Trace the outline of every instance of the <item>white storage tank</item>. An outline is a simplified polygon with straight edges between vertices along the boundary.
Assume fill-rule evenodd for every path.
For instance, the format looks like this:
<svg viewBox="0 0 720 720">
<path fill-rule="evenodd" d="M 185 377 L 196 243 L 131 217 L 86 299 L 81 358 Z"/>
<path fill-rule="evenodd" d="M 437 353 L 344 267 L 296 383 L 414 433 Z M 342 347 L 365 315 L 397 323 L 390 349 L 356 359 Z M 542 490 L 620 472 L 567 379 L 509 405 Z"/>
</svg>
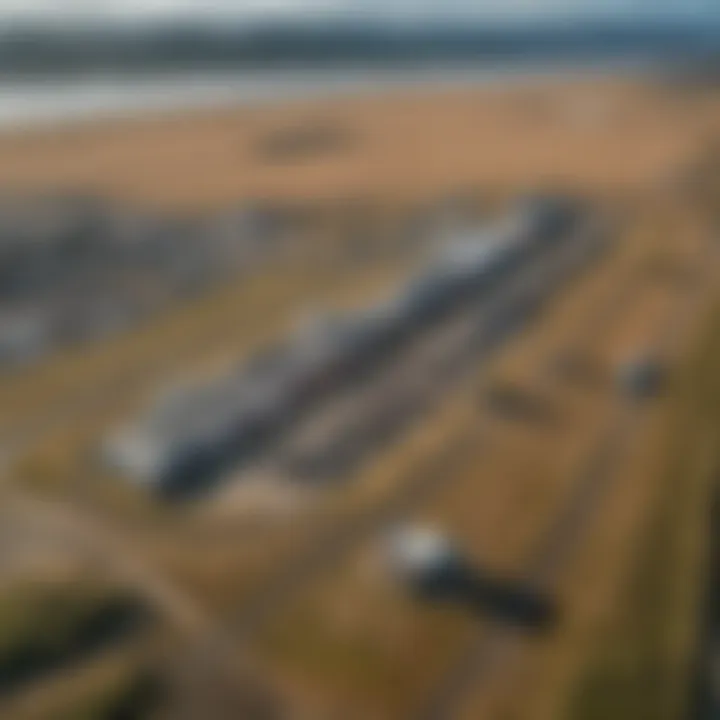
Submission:
<svg viewBox="0 0 720 720">
<path fill-rule="evenodd" d="M 415 592 L 425 595 L 438 595 L 454 586 L 462 571 L 463 562 L 459 553 L 450 539 L 436 529 L 419 526 L 406 526 L 392 530 L 388 536 L 386 554 L 388 563 L 395 576 Z"/>
</svg>

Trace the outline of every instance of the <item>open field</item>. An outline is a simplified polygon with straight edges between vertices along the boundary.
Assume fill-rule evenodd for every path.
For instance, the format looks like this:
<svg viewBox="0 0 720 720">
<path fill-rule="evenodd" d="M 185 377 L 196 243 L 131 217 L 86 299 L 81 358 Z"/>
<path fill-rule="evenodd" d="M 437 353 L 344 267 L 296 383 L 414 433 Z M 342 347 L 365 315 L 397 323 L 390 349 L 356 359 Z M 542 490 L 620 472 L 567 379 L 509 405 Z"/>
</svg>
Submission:
<svg viewBox="0 0 720 720">
<path fill-rule="evenodd" d="M 714 417 L 689 378 L 695 371 L 707 379 L 712 341 L 693 354 L 718 298 L 714 143 L 720 138 L 720 96 L 639 82 L 580 79 L 534 85 L 327 101 L 113 123 L 0 137 L 0 186 L 12 192 L 85 191 L 175 211 L 213 209 L 256 198 L 331 208 L 293 246 L 258 271 L 95 346 L 73 348 L 0 379 L 0 452 L 6 468 L 1 493 L 8 521 L 0 546 L 11 577 L 27 556 L 29 575 L 48 564 L 73 564 L 131 588 L 164 619 L 150 640 L 77 661 L 78 674 L 56 674 L 6 705 L 10 717 L 45 719 L 74 703 L 78 708 L 131 692 L 147 665 L 160 666 L 170 692 L 160 717 L 176 717 L 179 706 L 198 707 L 212 693 L 231 718 L 258 672 L 288 710 L 275 716 L 314 720 L 384 718 L 599 718 L 611 707 L 613 717 L 654 717 L 644 687 L 658 648 L 669 698 L 679 703 L 695 643 L 692 630 L 705 537 L 690 530 L 712 488 Z M 433 242 L 407 242 L 407 230 L 427 207 L 461 195 L 490 214 L 521 193 L 536 189 L 573 191 L 601 221 L 609 244 L 565 274 L 552 275 L 552 291 L 496 344 L 467 353 L 462 335 L 497 317 L 565 256 L 563 249 L 503 279 L 490 297 L 468 304 L 404 348 L 374 382 L 339 391 L 315 425 L 330 428 L 365 400 L 369 424 L 382 420 L 382 401 L 396 392 L 421 397 L 423 412 L 324 484 L 294 480 L 274 455 L 257 467 L 235 468 L 219 491 L 187 504 L 165 504 L 101 464 L 98 449 L 104 438 L 172 379 L 230 368 L 283 336 L 314 309 L 369 307 L 425 264 Z M 402 591 L 382 564 L 384 532 L 402 522 L 434 527 L 450 535 L 478 571 L 550 594 L 559 607 L 559 623 L 539 636 L 483 608 L 422 602 Z M 274 137 L 312 127 L 334 127 L 345 139 L 313 155 L 294 157 L 258 151 Z M 655 357 L 670 376 L 660 396 L 638 401 L 618 383 L 618 370 L 626 361 Z M 635 627 L 643 609 L 629 595 L 638 586 L 642 598 L 678 583 L 693 586 L 657 607 L 657 622 Z M 359 240 L 352 231 L 362 202 L 374 210 L 374 225 Z M 680 467 L 689 467 L 684 503 L 668 501 Z M 425 378 L 439 361 L 448 363 L 450 379 Z M 569 247 L 583 249 L 581 232 Z"/>
<path fill-rule="evenodd" d="M 224 207 L 244 198 L 286 197 L 299 199 L 436 197 L 445 193 L 485 188 L 494 193 L 553 186 L 616 194 L 642 190 L 670 178 L 699 151 L 714 121 L 718 99 L 704 95 L 681 94 L 638 83 L 576 79 L 529 86 L 492 86 L 475 90 L 435 92 L 429 99 L 421 90 L 374 98 L 326 100 L 220 112 L 201 112 L 156 119 L 99 124 L 42 133 L 8 135 L 0 140 L 0 186 L 11 191 L 86 190 L 132 201 L 185 209 Z M 308 127 L 338 128 L 349 140 L 331 151 L 295 158 L 268 159 L 259 149 L 268 137 Z"/>
<path fill-rule="evenodd" d="M 581 324 L 585 316 L 612 305 L 620 273 L 642 271 L 658 248 L 654 243 L 645 249 L 646 257 L 619 253 L 604 272 L 616 274 L 611 285 L 592 275 L 573 290 L 572 308 L 559 301 L 536 330 L 529 333 L 519 347 L 514 345 L 495 360 L 489 374 L 503 378 L 503 362 L 513 369 L 511 377 L 529 393 L 546 398 L 553 411 L 550 422 L 509 422 L 488 416 L 482 386 L 466 394 L 464 419 L 455 432 L 476 434 L 478 441 L 447 455 L 436 471 L 443 474 L 443 484 L 411 516 L 437 527 L 449 528 L 480 566 L 502 577 L 525 577 L 539 543 L 574 493 L 579 474 L 592 458 L 616 412 L 617 399 L 612 388 L 612 351 L 622 348 L 631 332 L 635 347 L 648 346 L 667 322 L 673 305 L 682 307 L 684 292 L 663 313 L 658 311 L 656 282 L 636 283 L 631 314 L 618 307 L 605 333 L 595 335 L 581 346 L 608 374 L 594 387 L 576 387 L 552 376 L 553 361 L 569 346 L 576 347 L 586 328 Z M 313 706 L 308 716 L 333 717 L 340 707 L 357 707 L 357 717 L 413 717 L 422 712 L 424 702 L 433 702 L 433 686 L 464 657 L 463 647 L 471 646 L 489 630 L 459 608 L 418 610 L 372 575 L 373 539 L 366 546 L 306 594 L 275 628 L 268 629 L 267 641 L 278 663 L 290 657 L 301 696 L 306 685 L 339 688 L 334 701 L 322 692 L 323 705 Z M 459 692 L 436 717 L 452 717 L 471 701 Z M 478 678 L 468 677 L 466 691 L 483 686 Z M 677 293 L 665 287 L 665 305 Z M 467 717 L 481 717 L 476 703 Z M 382 704 L 372 705 L 372 698 L 382 698 Z M 544 674 L 536 680 L 542 688 Z"/>
</svg>

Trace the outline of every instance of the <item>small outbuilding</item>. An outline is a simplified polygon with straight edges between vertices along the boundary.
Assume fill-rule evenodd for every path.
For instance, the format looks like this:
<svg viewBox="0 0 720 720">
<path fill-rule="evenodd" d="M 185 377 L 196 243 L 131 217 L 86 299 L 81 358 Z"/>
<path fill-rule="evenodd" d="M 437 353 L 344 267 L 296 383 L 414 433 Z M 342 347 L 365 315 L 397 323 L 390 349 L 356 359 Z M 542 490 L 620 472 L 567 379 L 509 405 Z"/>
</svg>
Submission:
<svg viewBox="0 0 720 720">
<path fill-rule="evenodd" d="M 617 381 L 620 388 L 626 395 L 640 399 L 656 396 L 661 391 L 665 376 L 664 369 L 658 360 L 651 356 L 644 356 L 624 362 L 618 370 Z"/>
</svg>

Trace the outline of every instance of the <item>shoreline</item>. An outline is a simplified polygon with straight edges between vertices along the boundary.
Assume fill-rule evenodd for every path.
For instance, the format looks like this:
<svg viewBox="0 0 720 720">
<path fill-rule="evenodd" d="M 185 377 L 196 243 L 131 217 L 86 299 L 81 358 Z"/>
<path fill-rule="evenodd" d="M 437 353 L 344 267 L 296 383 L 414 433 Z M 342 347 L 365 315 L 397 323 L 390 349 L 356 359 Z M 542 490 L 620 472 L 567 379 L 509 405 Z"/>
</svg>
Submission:
<svg viewBox="0 0 720 720">
<path fill-rule="evenodd" d="M 298 67 L 233 68 L 205 70 L 200 68 L 144 73 L 80 73 L 74 77 L 0 78 L 0 135 L 32 133 L 105 123 L 145 120 L 181 113 L 208 112 L 300 102 L 382 97 L 390 93 L 431 92 L 489 87 L 499 83 L 509 86 L 612 76 L 620 73 L 636 76 L 652 72 L 656 67 L 649 63 L 607 60 L 573 63 L 559 60 L 496 62 L 463 64 L 447 63 L 421 63 L 398 66 Z"/>
</svg>

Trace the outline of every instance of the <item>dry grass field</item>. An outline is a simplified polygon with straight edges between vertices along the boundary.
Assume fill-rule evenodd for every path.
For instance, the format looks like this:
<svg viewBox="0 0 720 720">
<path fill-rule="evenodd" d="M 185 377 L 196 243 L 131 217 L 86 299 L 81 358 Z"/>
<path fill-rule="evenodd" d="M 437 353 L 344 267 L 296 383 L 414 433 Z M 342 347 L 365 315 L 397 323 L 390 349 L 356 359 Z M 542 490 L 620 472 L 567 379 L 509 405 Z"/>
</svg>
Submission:
<svg viewBox="0 0 720 720">
<path fill-rule="evenodd" d="M 11 191 L 62 190 L 88 191 L 140 202 L 187 210 L 230 205 L 243 198 L 381 198 L 430 197 L 480 187 L 496 193 L 555 186 L 614 194 L 642 191 L 671 177 L 700 150 L 716 119 L 717 99 L 671 91 L 640 83 L 572 78 L 535 85 L 496 85 L 472 90 L 410 91 L 375 97 L 333 99 L 218 112 L 199 112 L 117 123 L 108 122 L 43 132 L 16 133 L 0 139 L 0 186 Z M 299 158 L 269 159 L 258 150 L 270 134 L 317 126 L 340 129 L 350 140 L 329 152 Z"/>
<path fill-rule="evenodd" d="M 450 453 L 438 471 L 444 476 L 440 488 L 405 518 L 450 531 L 481 568 L 501 577 L 522 579 L 533 555 L 568 502 L 612 423 L 619 401 L 613 380 L 618 358 L 649 346 L 687 303 L 686 293 L 645 273 L 659 252 L 669 252 L 674 245 L 657 217 L 643 218 L 627 235 L 628 242 L 553 304 L 537 326 L 506 348 L 467 390 L 449 403 L 453 407 L 429 421 L 453 432 L 455 441 L 445 439 L 440 448 L 457 447 L 457 455 Z M 487 629 L 461 608 L 419 608 L 373 573 L 379 551 L 373 538 L 310 587 L 268 631 L 265 641 L 276 664 L 292 667 L 292 687 L 311 704 L 307 717 L 335 717 L 341 708 L 356 708 L 356 717 L 415 717 L 432 696 L 434 687 Z M 556 701 L 564 694 L 551 684 L 553 665 L 545 660 L 547 667 L 539 662 L 533 675 L 478 682 L 447 709 L 449 718 L 467 708 L 467 717 L 537 717 L 538 707 L 529 702 L 504 715 L 497 694 L 514 707 L 531 687 Z M 591 566 L 604 571 L 576 588 L 576 596 L 566 602 L 573 616 L 597 605 L 590 593 L 610 592 L 606 584 L 635 551 L 635 541 L 623 534 L 623 543 L 614 537 L 629 510 L 622 500 L 611 500 L 620 506 L 608 517 L 606 530 L 619 546 Z M 484 401 L 489 384 L 510 381 L 551 404 L 551 421 L 509 421 L 493 416 Z M 583 387 L 553 376 L 553 364 L 570 347 L 587 355 L 603 370 L 598 382 Z M 686 262 L 695 272 L 702 271 L 708 250 L 698 237 L 696 252 L 675 248 L 677 264 Z M 564 623 L 544 644 L 558 656 L 566 643 Z M 634 281 L 629 302 L 618 305 L 615 301 L 623 276 Z M 588 334 L 587 318 L 600 313 L 607 318 L 604 331 Z M 584 552 L 585 533 L 571 540 L 575 552 Z M 457 437 L 470 434 L 478 439 L 468 447 L 457 442 Z M 607 513 L 604 504 L 588 518 L 594 524 Z M 631 484 L 636 469 L 623 469 L 621 482 Z M 416 473 L 433 462 L 432 451 L 416 465 Z M 652 504 L 642 505 L 636 512 L 650 513 Z M 576 652 L 587 652 L 591 645 L 584 642 Z M 633 454 L 644 454 L 644 439 Z M 610 598 L 599 607 L 612 607 Z"/>
</svg>

